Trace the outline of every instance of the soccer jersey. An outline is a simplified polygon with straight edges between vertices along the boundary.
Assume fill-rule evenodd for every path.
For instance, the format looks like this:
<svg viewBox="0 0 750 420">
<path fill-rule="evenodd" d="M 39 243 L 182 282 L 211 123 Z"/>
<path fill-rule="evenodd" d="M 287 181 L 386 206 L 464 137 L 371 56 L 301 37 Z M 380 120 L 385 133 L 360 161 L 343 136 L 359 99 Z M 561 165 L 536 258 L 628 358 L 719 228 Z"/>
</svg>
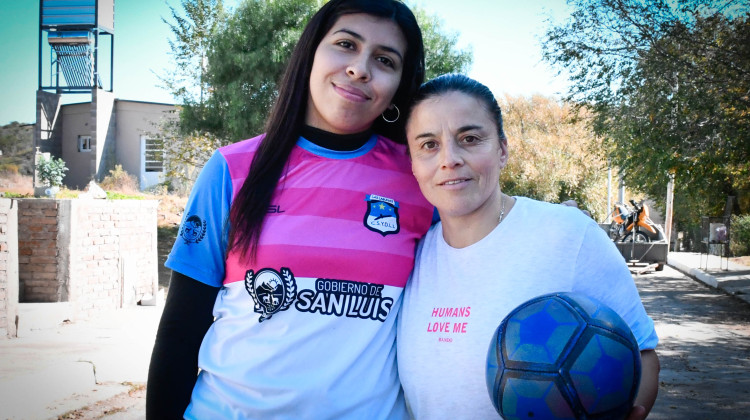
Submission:
<svg viewBox="0 0 750 420">
<path fill-rule="evenodd" d="M 416 419 L 490 419 L 499 417 L 490 399 L 485 380 L 487 352 L 494 332 L 508 313 L 523 302 L 543 294 L 557 292 L 577 292 L 600 300 L 615 310 L 629 325 L 642 350 L 655 348 L 658 340 L 652 319 L 646 314 L 625 261 L 601 228 L 592 220 L 577 209 L 518 197 L 512 209 L 498 226 L 480 241 L 464 248 L 452 248 L 443 238 L 442 224 L 437 224 L 428 232 L 419 248 L 414 272 L 405 292 L 398 324 L 398 359 L 399 373 L 409 409 Z"/>
<path fill-rule="evenodd" d="M 226 225 L 232 201 L 244 182 L 260 137 L 220 148 L 206 164 L 189 198 L 180 234 L 167 262 L 167 267 L 205 283 L 221 287 L 214 309 L 215 321 L 204 338 L 199 355 L 200 374 L 185 416 L 189 418 L 315 418 L 348 418 L 397 419 L 406 417 L 395 364 L 395 318 L 400 306 L 403 288 L 412 268 L 416 243 L 429 227 L 433 208 L 422 196 L 412 175 L 405 147 L 375 135 L 363 147 L 351 152 L 330 151 L 301 138 L 291 153 L 271 203 L 261 233 L 256 260 L 252 264 L 233 251 L 226 256 Z"/>
</svg>

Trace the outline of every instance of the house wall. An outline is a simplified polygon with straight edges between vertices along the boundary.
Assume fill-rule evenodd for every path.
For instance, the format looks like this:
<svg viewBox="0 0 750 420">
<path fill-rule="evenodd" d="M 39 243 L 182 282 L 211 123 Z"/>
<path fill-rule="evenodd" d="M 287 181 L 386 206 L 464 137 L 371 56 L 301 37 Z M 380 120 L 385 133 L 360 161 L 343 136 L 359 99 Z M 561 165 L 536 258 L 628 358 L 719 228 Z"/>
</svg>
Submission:
<svg viewBox="0 0 750 420">
<path fill-rule="evenodd" d="M 62 152 L 62 118 L 59 118 L 60 114 L 60 106 L 61 95 L 40 90 L 37 90 L 37 102 L 35 132 L 35 146 L 40 148 L 41 152 L 51 153 L 52 156 L 60 157 Z"/>
<path fill-rule="evenodd" d="M 141 135 L 158 135 L 161 129 L 161 122 L 165 119 L 176 119 L 175 106 L 168 104 L 115 100 L 112 93 L 99 89 L 94 92 L 93 101 L 89 103 L 69 104 L 61 107 L 62 145 L 62 157 L 69 169 L 64 180 L 65 187 L 83 190 L 90 180 L 102 181 L 117 164 L 121 164 L 124 170 L 141 181 L 144 160 L 141 148 Z M 83 152 L 78 151 L 78 139 L 80 135 L 92 136 L 91 151 Z"/>
<path fill-rule="evenodd" d="M 100 181 L 109 174 L 109 170 L 114 168 L 115 164 L 116 147 L 116 130 L 115 101 L 114 94 L 100 89 L 96 89 L 93 94 L 91 123 L 95 128 L 95 142 L 92 142 L 92 152 L 95 152 L 96 156 L 95 166 L 92 171 L 95 175 L 95 180 Z"/>
<path fill-rule="evenodd" d="M 93 177 L 93 169 L 96 163 L 96 155 L 94 150 L 85 152 L 78 152 L 78 135 L 92 136 L 92 144 L 95 136 L 95 131 L 92 120 L 91 103 L 81 103 L 79 104 L 71 104 L 62 106 L 61 116 L 63 120 L 62 129 L 62 158 L 65 162 L 68 170 L 64 179 L 64 186 L 75 189 L 83 189 Z"/>
<path fill-rule="evenodd" d="M 19 278 L 22 292 L 20 302 L 71 302 L 74 320 L 87 319 L 104 311 L 134 305 L 145 295 L 155 295 L 158 289 L 157 232 L 156 228 L 157 200 L 20 199 L 18 224 L 19 238 Z"/>
<path fill-rule="evenodd" d="M 117 101 L 116 105 L 117 123 L 117 160 L 128 173 L 137 177 L 140 184 L 144 159 L 141 147 L 141 135 L 153 135 L 160 132 L 162 120 L 176 118 L 176 114 L 172 112 L 176 108 L 172 105 L 153 103 L 126 101 Z"/>
<path fill-rule="evenodd" d="M 16 319 L 18 308 L 18 233 L 17 214 L 18 206 L 16 200 L 0 198 L 0 338 L 15 337 L 17 333 Z"/>
</svg>

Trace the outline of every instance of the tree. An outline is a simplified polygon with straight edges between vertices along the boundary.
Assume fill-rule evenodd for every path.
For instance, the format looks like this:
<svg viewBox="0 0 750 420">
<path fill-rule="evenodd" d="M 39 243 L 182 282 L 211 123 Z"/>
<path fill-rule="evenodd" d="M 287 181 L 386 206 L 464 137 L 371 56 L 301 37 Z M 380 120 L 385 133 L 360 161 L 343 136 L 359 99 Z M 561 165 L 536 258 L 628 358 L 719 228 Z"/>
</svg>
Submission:
<svg viewBox="0 0 750 420">
<path fill-rule="evenodd" d="M 172 22 L 162 17 L 163 22 L 168 25 L 175 38 L 168 40 L 170 48 L 170 54 L 173 58 L 175 66 L 173 70 L 160 77 L 165 88 L 181 103 L 186 104 L 199 105 L 203 103 L 208 87 L 205 75 L 207 60 L 208 44 L 219 23 L 224 19 L 224 12 L 222 0 L 182 0 L 182 13 L 169 4 Z"/>
<path fill-rule="evenodd" d="M 422 32 L 425 49 L 425 81 L 446 73 L 457 73 L 466 74 L 471 66 L 473 57 L 471 48 L 461 49 L 457 48 L 458 34 L 449 32 L 444 28 L 441 20 L 436 16 L 430 15 L 425 11 L 417 7 L 411 7 L 416 17 Z"/>
<path fill-rule="evenodd" d="M 206 76 L 211 92 L 204 105 L 185 104 L 180 116 L 181 132 L 186 133 L 208 133 L 220 139 L 224 145 L 262 133 L 265 119 L 276 96 L 276 84 L 283 72 L 286 63 L 307 21 L 319 7 L 317 0 L 247 0 L 221 24 L 221 29 L 211 38 L 211 47 L 208 53 L 208 66 Z"/>
<path fill-rule="evenodd" d="M 750 96 L 750 16 L 746 2 L 735 0 L 685 0 L 678 2 L 659 0 L 644 2 L 633 0 L 570 0 L 574 10 L 569 20 L 562 24 L 550 24 L 543 47 L 544 58 L 570 74 L 573 83 L 567 99 L 593 111 L 592 128 L 604 138 L 607 155 L 619 168 L 628 186 L 644 192 L 663 204 L 669 172 L 676 173 L 675 202 L 675 219 L 697 220 L 697 215 L 720 212 L 728 195 L 739 195 L 750 188 Z"/>
<path fill-rule="evenodd" d="M 595 220 L 603 220 L 608 213 L 606 198 L 606 160 L 599 147 L 601 140 L 589 129 L 587 120 L 590 116 L 583 112 L 576 113 L 570 103 L 561 103 L 551 98 L 541 96 L 523 97 L 506 96 L 500 102 L 503 113 L 505 134 L 508 138 L 510 159 L 508 164 L 501 174 L 500 181 L 504 192 L 511 195 L 519 195 L 550 202 L 560 202 L 574 198 L 582 209 L 590 210 Z"/>
</svg>

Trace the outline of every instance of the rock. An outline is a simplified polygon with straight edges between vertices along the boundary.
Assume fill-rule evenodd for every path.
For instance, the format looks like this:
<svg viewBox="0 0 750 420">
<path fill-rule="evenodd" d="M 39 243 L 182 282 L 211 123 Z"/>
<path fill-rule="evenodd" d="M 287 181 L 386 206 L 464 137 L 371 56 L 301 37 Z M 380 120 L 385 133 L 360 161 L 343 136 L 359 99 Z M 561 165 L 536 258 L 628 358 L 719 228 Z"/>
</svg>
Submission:
<svg viewBox="0 0 750 420">
<path fill-rule="evenodd" d="M 105 199 L 107 198 L 107 194 L 102 188 L 98 186 L 94 180 L 91 180 L 87 186 L 86 191 L 78 196 L 80 198 Z"/>
</svg>

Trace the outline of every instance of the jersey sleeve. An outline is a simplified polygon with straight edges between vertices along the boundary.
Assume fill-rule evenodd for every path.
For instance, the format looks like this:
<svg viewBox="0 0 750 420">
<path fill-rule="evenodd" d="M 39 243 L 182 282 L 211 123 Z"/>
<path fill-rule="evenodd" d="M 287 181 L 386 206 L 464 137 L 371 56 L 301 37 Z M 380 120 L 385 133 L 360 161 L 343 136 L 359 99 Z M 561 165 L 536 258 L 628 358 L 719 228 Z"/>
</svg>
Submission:
<svg viewBox="0 0 750 420">
<path fill-rule="evenodd" d="M 603 302 L 616 311 L 628 324 L 639 345 L 640 350 L 654 349 L 658 343 L 658 337 L 655 331 L 653 320 L 648 316 L 640 298 L 638 291 L 625 261 L 617 248 L 598 225 L 591 223 L 587 225 L 576 264 L 575 279 L 584 279 L 578 283 L 577 290 Z"/>
<path fill-rule="evenodd" d="M 173 270 L 210 286 L 221 287 L 225 274 L 225 254 L 227 243 L 228 219 L 232 198 L 232 181 L 226 160 L 220 152 L 216 151 L 207 162 L 196 180 L 186 205 L 178 235 L 166 262 L 165 266 Z"/>
</svg>

